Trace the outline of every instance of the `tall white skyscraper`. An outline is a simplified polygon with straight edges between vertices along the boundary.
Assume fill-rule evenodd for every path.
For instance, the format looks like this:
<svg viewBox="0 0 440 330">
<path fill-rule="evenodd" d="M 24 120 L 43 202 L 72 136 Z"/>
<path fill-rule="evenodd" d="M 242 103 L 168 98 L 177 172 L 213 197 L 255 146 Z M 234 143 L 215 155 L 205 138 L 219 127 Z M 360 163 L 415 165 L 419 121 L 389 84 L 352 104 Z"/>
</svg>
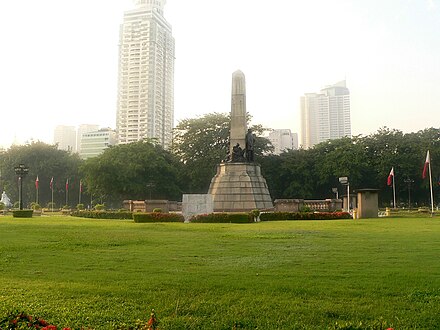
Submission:
<svg viewBox="0 0 440 330">
<path fill-rule="evenodd" d="M 165 149 L 171 145 L 174 120 L 174 71 L 175 45 L 171 26 L 164 18 L 163 11 L 166 0 L 135 0 L 136 9 L 125 12 L 120 31 L 118 94 L 116 128 L 119 145 L 134 142 L 148 138 L 155 138 Z"/>
<path fill-rule="evenodd" d="M 336 139 L 344 137 L 351 137 L 350 104 L 350 94 L 345 81 L 323 88 L 320 93 L 308 93 L 301 97 L 301 119 L 301 147 L 306 148 L 310 148 L 319 143 L 331 139 Z"/>
</svg>

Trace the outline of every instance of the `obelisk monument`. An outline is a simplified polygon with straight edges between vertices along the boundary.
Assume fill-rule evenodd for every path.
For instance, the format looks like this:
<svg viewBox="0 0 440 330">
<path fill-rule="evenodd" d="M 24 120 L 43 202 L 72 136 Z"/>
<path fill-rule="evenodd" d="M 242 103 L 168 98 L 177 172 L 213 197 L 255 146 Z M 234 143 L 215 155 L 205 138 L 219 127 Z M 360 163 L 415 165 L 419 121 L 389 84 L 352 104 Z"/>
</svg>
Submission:
<svg viewBox="0 0 440 330">
<path fill-rule="evenodd" d="M 212 178 L 208 193 L 212 196 L 215 212 L 244 212 L 256 209 L 263 210 L 269 210 L 273 209 L 273 205 L 266 181 L 261 174 L 260 165 L 254 163 L 253 156 L 253 148 L 254 138 L 251 131 L 247 131 L 246 115 L 246 99 L 245 76 L 241 71 L 235 71 L 232 77 L 231 108 L 230 141 L 230 156 L 227 162 L 220 163 L 217 167 L 217 174 Z"/>
<path fill-rule="evenodd" d="M 245 139 L 247 123 L 246 116 L 246 96 L 245 77 L 243 73 L 239 70 L 234 72 L 232 76 L 231 106 L 231 113 L 230 136 L 230 154 L 232 155 L 233 151 L 233 147 L 239 144 L 241 148 L 245 148 Z"/>
</svg>

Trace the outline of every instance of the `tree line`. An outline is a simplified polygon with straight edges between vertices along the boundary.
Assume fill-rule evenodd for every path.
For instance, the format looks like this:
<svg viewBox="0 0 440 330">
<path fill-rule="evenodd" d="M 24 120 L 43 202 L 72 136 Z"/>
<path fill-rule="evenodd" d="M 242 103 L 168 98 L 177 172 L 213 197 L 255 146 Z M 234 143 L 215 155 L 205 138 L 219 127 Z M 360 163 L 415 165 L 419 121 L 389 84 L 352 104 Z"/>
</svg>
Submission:
<svg viewBox="0 0 440 330">
<path fill-rule="evenodd" d="M 0 186 L 14 202 L 18 200 L 18 182 L 13 168 L 22 163 L 29 167 L 29 173 L 23 182 L 23 199 L 27 205 L 36 201 L 35 179 L 39 179 L 39 203 L 44 207 L 53 199 L 50 182 L 53 177 L 54 201 L 59 208 L 64 205 L 75 206 L 79 201 L 80 194 L 85 205 L 105 203 L 110 207 L 120 208 L 123 200 L 165 199 L 180 200 L 183 193 L 206 193 L 218 163 L 225 159 L 229 148 L 229 115 L 213 113 L 202 117 L 182 120 L 175 129 L 173 144 L 170 150 L 165 150 L 152 140 L 110 147 L 99 156 L 88 160 L 81 160 L 78 155 L 57 149 L 57 146 L 38 142 L 23 146 L 14 146 L 0 153 Z M 429 205 L 429 181 L 421 177 L 427 149 L 430 150 L 435 197 L 440 193 L 440 129 L 432 128 L 406 134 L 398 130 L 382 128 L 372 135 L 332 140 L 321 143 L 310 149 L 288 150 L 279 155 L 272 154 L 273 147 L 268 139 L 263 136 L 267 129 L 260 125 L 255 125 L 251 127 L 256 136 L 255 151 L 256 162 L 260 164 L 273 199 L 288 198 L 317 199 L 335 198 L 332 188 L 337 188 L 341 195 L 346 189 L 338 183 L 338 178 L 344 176 L 349 178 L 351 189 L 372 188 L 380 189 L 379 198 L 382 206 L 389 206 L 393 198 L 391 187 L 387 186 L 387 176 L 394 166 L 397 200 L 399 205 L 407 205 L 410 193 L 412 205 Z M 84 189 L 80 193 L 80 180 Z"/>
</svg>

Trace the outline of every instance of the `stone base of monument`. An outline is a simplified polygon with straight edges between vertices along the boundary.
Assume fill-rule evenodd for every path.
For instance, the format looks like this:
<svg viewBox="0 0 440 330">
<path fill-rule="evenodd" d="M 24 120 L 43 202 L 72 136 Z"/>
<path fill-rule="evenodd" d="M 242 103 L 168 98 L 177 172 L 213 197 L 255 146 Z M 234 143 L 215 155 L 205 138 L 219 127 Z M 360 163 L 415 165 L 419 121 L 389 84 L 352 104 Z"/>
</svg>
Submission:
<svg viewBox="0 0 440 330">
<path fill-rule="evenodd" d="M 259 165 L 254 163 L 223 163 L 218 165 L 217 169 L 217 173 L 212 179 L 208 193 L 213 196 L 214 212 L 237 212 L 250 211 L 255 209 L 262 210 L 273 210 L 273 205 L 266 181 L 261 174 L 261 170 Z"/>
</svg>

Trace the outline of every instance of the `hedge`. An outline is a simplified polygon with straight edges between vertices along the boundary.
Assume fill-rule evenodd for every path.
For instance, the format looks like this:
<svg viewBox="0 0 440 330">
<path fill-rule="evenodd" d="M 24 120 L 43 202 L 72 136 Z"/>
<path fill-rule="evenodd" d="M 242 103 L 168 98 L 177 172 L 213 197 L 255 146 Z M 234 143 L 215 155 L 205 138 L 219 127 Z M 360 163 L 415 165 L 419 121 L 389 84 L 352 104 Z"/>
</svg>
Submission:
<svg viewBox="0 0 440 330">
<path fill-rule="evenodd" d="M 351 215 L 346 212 L 269 212 L 267 213 L 261 213 L 260 218 L 261 221 L 272 221 L 293 220 L 326 220 L 347 219 L 351 219 Z"/>
<path fill-rule="evenodd" d="M 32 209 L 30 210 L 13 210 L 13 217 L 16 218 L 32 218 L 33 214 L 33 210 Z"/>
<path fill-rule="evenodd" d="M 79 217 L 97 219 L 132 219 L 133 217 L 133 213 L 129 211 L 96 211 L 82 210 L 72 211 L 71 214 L 72 216 Z"/>
<path fill-rule="evenodd" d="M 254 222 L 253 216 L 248 213 L 213 213 L 211 214 L 206 214 L 194 216 L 190 220 L 191 223 L 249 223 Z"/>
<path fill-rule="evenodd" d="M 134 222 L 139 223 L 144 223 L 165 222 L 184 222 L 184 218 L 183 215 L 174 213 L 160 213 L 158 212 L 148 213 L 135 212 L 133 215 Z"/>
</svg>

